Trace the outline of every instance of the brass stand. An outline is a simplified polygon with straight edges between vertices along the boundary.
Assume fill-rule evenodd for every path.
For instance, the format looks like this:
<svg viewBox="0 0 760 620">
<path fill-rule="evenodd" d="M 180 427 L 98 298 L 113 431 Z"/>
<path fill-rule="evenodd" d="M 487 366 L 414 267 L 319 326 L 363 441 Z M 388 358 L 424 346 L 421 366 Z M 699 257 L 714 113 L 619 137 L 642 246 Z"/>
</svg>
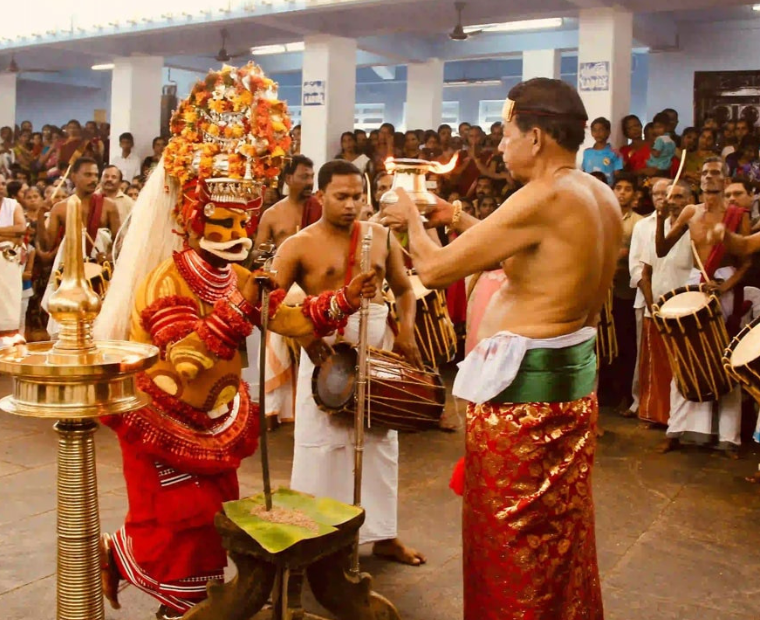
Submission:
<svg viewBox="0 0 760 620">
<path fill-rule="evenodd" d="M 64 272 L 60 286 L 50 299 L 49 312 L 62 327 L 58 342 L 18 344 L 0 349 L 0 372 L 13 375 L 13 394 L 0 401 L 0 409 L 15 415 L 58 419 L 54 427 L 58 433 L 57 598 L 57 620 L 104 620 L 104 607 L 101 589 L 98 547 L 100 534 L 94 437 L 98 426 L 94 418 L 124 413 L 147 404 L 147 398 L 136 390 L 134 376 L 157 361 L 158 350 L 153 346 L 129 342 L 112 341 L 97 343 L 92 338 L 92 325 L 100 309 L 101 300 L 91 289 L 84 276 L 82 241 L 81 206 L 79 198 L 71 197 L 67 206 Z"/>
</svg>

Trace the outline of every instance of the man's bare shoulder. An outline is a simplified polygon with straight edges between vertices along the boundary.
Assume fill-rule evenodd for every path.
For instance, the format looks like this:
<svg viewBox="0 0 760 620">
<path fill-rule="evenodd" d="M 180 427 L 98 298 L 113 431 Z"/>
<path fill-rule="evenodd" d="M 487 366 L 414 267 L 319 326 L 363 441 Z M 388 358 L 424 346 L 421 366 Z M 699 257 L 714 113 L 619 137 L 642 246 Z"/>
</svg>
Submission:
<svg viewBox="0 0 760 620">
<path fill-rule="evenodd" d="M 103 204 L 105 209 L 110 210 L 118 210 L 116 203 L 113 199 L 106 197 L 104 197 L 104 199 Z"/>
</svg>

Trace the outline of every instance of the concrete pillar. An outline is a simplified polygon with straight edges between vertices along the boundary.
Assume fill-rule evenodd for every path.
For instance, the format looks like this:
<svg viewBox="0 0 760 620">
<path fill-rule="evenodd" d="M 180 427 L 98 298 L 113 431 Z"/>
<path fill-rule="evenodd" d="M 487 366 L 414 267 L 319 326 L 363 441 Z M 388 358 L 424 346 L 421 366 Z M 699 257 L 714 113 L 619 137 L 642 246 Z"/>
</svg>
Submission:
<svg viewBox="0 0 760 620">
<path fill-rule="evenodd" d="M 124 57 L 115 59 L 112 76 L 110 120 L 111 124 L 110 154 L 112 159 L 119 156 L 121 152 L 118 137 L 121 133 L 128 132 L 133 134 L 135 141 L 134 152 L 142 158 L 152 152 L 151 145 L 154 138 L 160 134 L 161 104 L 163 77 L 163 57 Z"/>
<path fill-rule="evenodd" d="M 437 59 L 432 59 L 422 63 L 409 64 L 407 68 L 407 89 L 405 126 L 409 130 L 437 128 L 441 124 L 444 80 L 444 61 Z"/>
<path fill-rule="evenodd" d="M 301 119 L 302 124 L 301 143 L 301 153 L 313 160 L 317 172 L 320 166 L 340 152 L 340 136 L 343 131 L 352 131 L 355 113 L 356 83 L 356 40 L 324 35 L 313 35 L 305 38 L 305 51 L 303 57 L 303 77 Z"/>
<path fill-rule="evenodd" d="M 10 73 L 0 74 L 0 127 L 5 126 L 9 126 L 15 129 L 16 117 L 16 98 L 17 78 L 16 74 Z"/>
<path fill-rule="evenodd" d="M 523 52 L 522 57 L 523 68 L 522 69 L 522 80 L 525 81 L 538 77 L 560 79 L 561 57 L 561 51 L 553 49 L 545 49 L 543 50 L 527 50 Z"/>
<path fill-rule="evenodd" d="M 620 119 L 630 113 L 632 56 L 633 16 L 631 12 L 615 8 L 581 9 L 579 25 L 578 78 L 578 89 L 588 113 L 590 123 L 594 118 L 603 117 L 609 119 L 612 125 L 611 143 L 615 148 L 622 143 L 622 132 L 620 128 Z M 586 147 L 594 142 L 588 133 Z"/>
</svg>

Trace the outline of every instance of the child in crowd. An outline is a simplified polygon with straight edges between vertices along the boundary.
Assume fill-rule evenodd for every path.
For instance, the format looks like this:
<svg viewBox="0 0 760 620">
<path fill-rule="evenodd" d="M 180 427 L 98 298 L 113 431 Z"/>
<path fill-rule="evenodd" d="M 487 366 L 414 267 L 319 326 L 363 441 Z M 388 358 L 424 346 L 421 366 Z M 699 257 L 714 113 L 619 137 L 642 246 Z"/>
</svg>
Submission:
<svg viewBox="0 0 760 620">
<path fill-rule="evenodd" d="M 667 129 L 669 125 L 669 119 L 667 114 L 661 112 L 656 115 L 653 120 L 653 134 L 655 141 L 651 151 L 651 155 L 647 163 L 647 167 L 654 168 L 658 171 L 654 176 L 670 177 L 670 171 L 672 160 L 675 155 L 676 149 L 676 145 L 671 136 L 667 134 Z"/>
<path fill-rule="evenodd" d="M 611 185 L 614 179 L 615 172 L 623 169 L 623 161 L 621 157 L 612 147 L 609 142 L 611 130 L 611 124 L 608 119 L 600 117 L 595 119 L 591 125 L 591 134 L 595 141 L 595 146 L 585 149 L 583 157 L 582 168 L 586 173 L 599 172 L 603 172 L 607 179 L 607 183 Z"/>
</svg>

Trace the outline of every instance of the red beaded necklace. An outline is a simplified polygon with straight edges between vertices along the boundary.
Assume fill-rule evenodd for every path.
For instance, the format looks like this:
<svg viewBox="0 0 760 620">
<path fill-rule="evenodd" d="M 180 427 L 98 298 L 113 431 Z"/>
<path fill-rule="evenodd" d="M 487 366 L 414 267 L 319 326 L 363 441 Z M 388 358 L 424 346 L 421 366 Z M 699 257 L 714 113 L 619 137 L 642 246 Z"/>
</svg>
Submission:
<svg viewBox="0 0 760 620">
<path fill-rule="evenodd" d="M 237 287 L 237 276 L 229 263 L 220 269 L 213 266 L 206 261 L 192 248 L 187 248 L 182 251 L 174 253 L 173 258 L 178 271 L 194 293 L 203 301 L 210 304 L 227 297 Z"/>
</svg>

